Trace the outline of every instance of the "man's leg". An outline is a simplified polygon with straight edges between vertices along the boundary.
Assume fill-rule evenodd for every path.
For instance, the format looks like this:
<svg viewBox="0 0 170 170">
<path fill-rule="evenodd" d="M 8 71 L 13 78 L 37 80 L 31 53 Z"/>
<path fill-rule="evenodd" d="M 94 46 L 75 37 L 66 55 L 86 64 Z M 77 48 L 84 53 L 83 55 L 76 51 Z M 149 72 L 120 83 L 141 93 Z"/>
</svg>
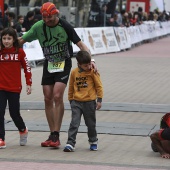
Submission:
<svg viewBox="0 0 170 170">
<path fill-rule="evenodd" d="M 54 105 L 55 103 L 54 108 L 54 131 L 55 131 L 59 132 L 61 127 L 63 117 L 64 113 L 64 108 L 63 97 L 66 86 L 66 84 L 60 82 L 56 82 L 54 86 L 53 92 L 54 98 Z"/>
<path fill-rule="evenodd" d="M 50 131 L 51 132 L 48 139 L 40 144 L 42 145 L 40 146 L 45 147 L 49 147 L 51 142 L 52 142 L 52 138 L 54 130 L 54 120 L 53 109 L 54 111 L 53 104 L 53 91 L 54 85 L 43 85 L 44 100 L 45 104 L 45 110 L 46 116 Z"/>
<path fill-rule="evenodd" d="M 54 130 L 54 121 L 53 108 L 54 110 L 53 105 L 53 91 L 54 85 L 43 85 L 44 100 L 45 104 L 45 111 L 48 124 L 51 132 L 55 131 Z"/>
<path fill-rule="evenodd" d="M 59 134 L 61 126 L 64 113 L 64 108 L 63 97 L 66 86 L 66 84 L 60 82 L 56 82 L 53 88 L 46 86 L 48 85 L 43 86 L 43 88 L 45 99 L 45 107 L 46 115 L 49 125 L 51 132 L 51 136 L 49 146 L 53 147 L 57 147 L 60 146 Z"/>
<path fill-rule="evenodd" d="M 71 68 L 71 59 L 65 61 L 65 67 L 64 72 L 49 73 L 47 70 L 48 65 L 48 61 L 46 60 L 45 59 L 44 66 L 42 80 L 41 84 L 43 85 L 43 91 L 44 95 L 45 107 L 46 116 L 51 133 L 49 137 L 46 141 L 41 143 L 41 146 L 45 147 L 47 146 L 53 146 L 55 147 L 60 144 L 59 139 L 59 133 L 61 126 L 64 113 L 64 109 L 63 98 L 64 92 L 68 81 Z M 57 142 L 50 142 L 52 141 L 56 141 Z"/>
</svg>

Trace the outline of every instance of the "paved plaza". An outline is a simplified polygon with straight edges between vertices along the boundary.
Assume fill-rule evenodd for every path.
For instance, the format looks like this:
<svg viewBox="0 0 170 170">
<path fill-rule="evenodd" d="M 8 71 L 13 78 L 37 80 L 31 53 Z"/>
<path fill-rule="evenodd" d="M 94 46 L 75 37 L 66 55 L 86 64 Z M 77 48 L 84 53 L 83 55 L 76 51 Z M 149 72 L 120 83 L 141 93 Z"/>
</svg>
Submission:
<svg viewBox="0 0 170 170">
<path fill-rule="evenodd" d="M 78 170 L 82 169 L 97 170 L 149 170 L 154 169 L 161 170 L 170 169 L 170 160 L 161 158 L 159 154 L 152 151 L 150 145 L 151 144 L 149 136 L 152 132 L 158 129 L 160 120 L 164 113 L 170 111 L 170 61 L 170 35 L 150 43 L 146 43 L 132 48 L 128 50 L 115 53 L 104 54 L 93 56 L 96 61 L 100 73 L 104 88 L 103 108 L 96 113 L 97 117 L 97 127 L 99 142 L 99 150 L 95 152 L 89 151 L 89 146 L 86 132 L 87 130 L 83 120 L 79 129 L 75 152 L 69 153 L 62 152 L 67 140 L 67 133 L 71 117 L 71 113 L 67 97 L 67 93 L 68 89 L 66 89 L 64 97 L 65 108 L 66 108 L 60 135 L 61 137 L 61 147 L 58 149 L 40 147 L 40 143 L 48 138 L 49 131 L 45 116 L 42 90 L 41 86 L 42 64 L 32 69 L 33 79 L 32 94 L 28 96 L 26 94 L 24 75 L 23 75 L 23 88 L 21 96 L 21 113 L 29 129 L 29 136 L 27 146 L 19 146 L 19 134 L 11 119 L 7 110 L 5 119 L 6 123 L 6 149 L 1 149 L 0 164 L 0 170 L 8 169 L 9 170 L 35 170 L 39 169 L 43 170 L 47 169 Z M 75 58 L 73 58 L 73 69 L 77 64 Z"/>
</svg>

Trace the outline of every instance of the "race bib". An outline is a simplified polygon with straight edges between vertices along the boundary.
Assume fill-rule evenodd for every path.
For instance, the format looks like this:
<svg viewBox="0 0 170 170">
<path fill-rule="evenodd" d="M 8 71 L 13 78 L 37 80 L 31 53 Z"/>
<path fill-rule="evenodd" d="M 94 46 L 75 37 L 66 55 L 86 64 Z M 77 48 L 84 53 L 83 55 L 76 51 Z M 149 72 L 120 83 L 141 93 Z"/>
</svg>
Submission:
<svg viewBox="0 0 170 170">
<path fill-rule="evenodd" d="M 48 71 L 49 73 L 62 72 L 64 71 L 65 61 L 57 62 L 49 62 L 48 60 Z"/>
</svg>

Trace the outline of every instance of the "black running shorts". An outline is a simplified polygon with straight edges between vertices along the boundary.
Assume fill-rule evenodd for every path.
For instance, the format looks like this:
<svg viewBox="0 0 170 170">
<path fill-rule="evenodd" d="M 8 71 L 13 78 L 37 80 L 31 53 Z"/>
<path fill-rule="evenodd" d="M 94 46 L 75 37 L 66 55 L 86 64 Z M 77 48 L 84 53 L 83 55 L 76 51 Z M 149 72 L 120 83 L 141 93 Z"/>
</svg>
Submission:
<svg viewBox="0 0 170 170">
<path fill-rule="evenodd" d="M 48 60 L 45 60 L 44 63 L 43 72 L 41 85 L 52 85 L 56 83 L 54 82 L 61 82 L 67 85 L 67 84 L 69 77 L 72 65 L 72 63 L 71 59 L 67 59 L 66 61 L 65 59 L 65 65 L 64 70 L 63 72 L 49 73 L 47 69 L 48 67 Z"/>
</svg>

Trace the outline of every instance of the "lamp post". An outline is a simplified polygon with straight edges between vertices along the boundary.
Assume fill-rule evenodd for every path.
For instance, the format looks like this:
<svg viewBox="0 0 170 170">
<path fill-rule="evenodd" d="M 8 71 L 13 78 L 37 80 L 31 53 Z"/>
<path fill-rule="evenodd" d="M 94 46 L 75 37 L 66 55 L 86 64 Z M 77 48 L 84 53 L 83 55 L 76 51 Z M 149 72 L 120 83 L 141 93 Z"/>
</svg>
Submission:
<svg viewBox="0 0 170 170">
<path fill-rule="evenodd" d="M 20 8 L 20 0 L 15 0 L 15 4 L 17 12 L 17 17 L 19 15 L 20 11 L 19 6 Z"/>
<path fill-rule="evenodd" d="M 164 12 L 166 10 L 165 7 L 165 1 L 163 0 L 163 6 Z"/>
<path fill-rule="evenodd" d="M 119 5 L 119 10 L 121 13 L 122 9 L 122 0 L 120 0 Z"/>
</svg>

